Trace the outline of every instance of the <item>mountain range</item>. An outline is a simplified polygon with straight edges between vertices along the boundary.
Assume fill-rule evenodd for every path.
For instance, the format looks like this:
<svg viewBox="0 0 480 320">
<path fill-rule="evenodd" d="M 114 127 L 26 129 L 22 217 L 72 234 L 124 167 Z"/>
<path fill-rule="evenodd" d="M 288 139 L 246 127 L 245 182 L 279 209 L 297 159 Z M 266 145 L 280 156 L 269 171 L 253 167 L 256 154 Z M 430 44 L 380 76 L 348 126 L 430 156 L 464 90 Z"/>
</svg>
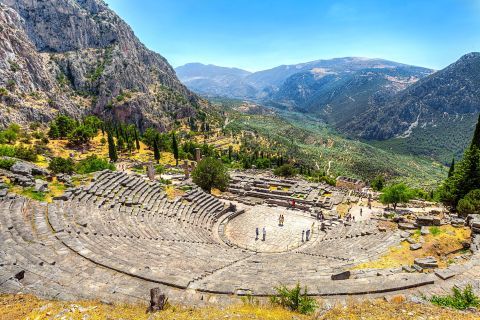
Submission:
<svg viewBox="0 0 480 320">
<path fill-rule="evenodd" d="M 174 71 L 165 58 L 145 47 L 126 23 L 122 20 L 102 0 L 56 0 L 42 1 L 20 0 L 0 0 L 0 97 L 0 126 L 13 122 L 24 123 L 31 121 L 45 122 L 60 112 L 77 117 L 89 113 L 94 113 L 106 118 L 137 124 L 141 128 L 153 125 L 161 129 L 167 127 L 176 119 L 195 116 L 198 110 L 207 106 L 206 102 L 188 89 L 178 80 Z"/>
<path fill-rule="evenodd" d="M 447 163 L 453 155 L 460 156 L 471 137 L 472 132 L 480 106 L 480 53 L 469 53 L 444 69 L 437 71 L 416 66 L 412 66 L 386 60 L 350 57 L 327 60 L 321 60 L 289 66 L 281 66 L 268 70 L 253 73 L 237 72 L 234 83 L 247 85 L 257 89 L 256 94 L 240 95 L 241 90 L 232 93 L 222 80 L 215 93 L 206 89 L 203 94 L 246 99 L 278 108 L 304 112 L 324 120 L 339 132 L 352 138 L 370 141 L 401 152 L 429 156 Z M 206 74 L 190 72 L 190 77 L 197 77 L 197 82 L 193 84 L 183 78 L 182 74 L 190 68 L 186 64 L 178 78 L 194 91 L 199 92 L 204 78 L 209 78 Z M 217 69 L 216 79 L 221 79 L 221 69 Z M 208 69 L 214 66 L 203 66 Z"/>
</svg>

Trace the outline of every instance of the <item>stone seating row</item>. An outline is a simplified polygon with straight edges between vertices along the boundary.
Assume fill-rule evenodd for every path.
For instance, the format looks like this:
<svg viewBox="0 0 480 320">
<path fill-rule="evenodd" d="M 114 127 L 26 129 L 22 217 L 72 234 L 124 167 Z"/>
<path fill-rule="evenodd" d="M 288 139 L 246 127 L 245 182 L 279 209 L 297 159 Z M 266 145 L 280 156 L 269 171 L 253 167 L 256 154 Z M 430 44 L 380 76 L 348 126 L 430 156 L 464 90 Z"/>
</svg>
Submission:
<svg viewBox="0 0 480 320">
<path fill-rule="evenodd" d="M 143 281 L 133 281 L 128 277 L 124 277 L 103 269 L 92 268 L 92 263 L 75 255 L 61 244 L 52 234 L 46 219 L 46 206 L 20 197 L 2 201 L 0 208 L 0 292 L 5 293 L 23 292 L 35 294 L 45 298 L 68 300 L 77 299 L 89 299 L 96 298 L 107 301 L 142 301 L 146 299 L 147 294 L 142 287 L 144 285 Z"/>
</svg>

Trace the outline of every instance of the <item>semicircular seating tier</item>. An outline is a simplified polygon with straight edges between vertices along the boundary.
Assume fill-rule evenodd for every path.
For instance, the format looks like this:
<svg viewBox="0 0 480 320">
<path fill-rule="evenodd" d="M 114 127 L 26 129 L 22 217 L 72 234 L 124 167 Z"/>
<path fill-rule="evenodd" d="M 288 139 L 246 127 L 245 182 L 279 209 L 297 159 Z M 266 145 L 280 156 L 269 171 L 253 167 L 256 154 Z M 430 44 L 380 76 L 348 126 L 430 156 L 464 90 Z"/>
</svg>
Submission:
<svg viewBox="0 0 480 320">
<path fill-rule="evenodd" d="M 263 253 L 243 249 L 222 240 L 221 226 L 230 218 L 242 213 L 232 205 L 194 188 L 183 196 L 170 199 L 158 183 L 150 182 L 139 176 L 102 170 L 89 186 L 70 189 L 53 203 L 45 204 L 11 194 L 0 201 L 0 293 L 15 292 L 33 293 L 47 298 L 68 299 L 98 299 L 109 301 L 148 300 L 148 288 L 158 286 L 174 300 L 197 294 L 239 294 L 268 295 L 273 293 L 274 287 L 279 284 L 293 285 L 299 282 L 307 285 L 312 295 L 342 295 L 387 292 L 435 284 L 439 280 L 432 274 L 410 274 L 401 272 L 353 271 L 349 280 L 333 281 L 330 276 L 339 272 L 352 269 L 356 264 L 377 258 L 391 246 L 401 242 L 398 232 L 380 231 L 375 221 L 346 224 L 334 220 L 325 231 L 315 230 L 315 235 L 309 243 L 290 251 L 277 253 Z"/>
</svg>

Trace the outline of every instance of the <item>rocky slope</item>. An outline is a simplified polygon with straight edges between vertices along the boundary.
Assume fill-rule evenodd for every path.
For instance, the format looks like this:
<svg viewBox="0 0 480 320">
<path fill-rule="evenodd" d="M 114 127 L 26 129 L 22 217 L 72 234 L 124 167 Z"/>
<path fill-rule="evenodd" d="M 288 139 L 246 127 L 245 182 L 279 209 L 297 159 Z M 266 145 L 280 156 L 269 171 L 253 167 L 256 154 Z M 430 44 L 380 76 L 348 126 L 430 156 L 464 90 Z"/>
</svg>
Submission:
<svg viewBox="0 0 480 320">
<path fill-rule="evenodd" d="M 446 164 L 450 163 L 452 156 L 460 159 L 465 148 L 470 142 L 480 109 L 480 53 L 471 53 L 462 57 L 456 62 L 406 88 L 388 99 L 374 103 L 363 113 L 351 119 L 338 128 L 352 137 L 374 140 L 375 145 L 397 152 L 432 157 Z"/>
<path fill-rule="evenodd" d="M 163 57 L 149 50 L 141 43 L 127 24 L 123 21 L 101 0 L 57 0 L 41 1 L 19 0 L 0 0 L 2 11 L 15 11 L 19 16 L 14 37 L 17 33 L 29 50 L 19 50 L 32 59 L 43 58 L 43 84 L 46 93 L 55 87 L 59 92 L 52 94 L 54 98 L 62 100 L 62 96 L 68 97 L 71 108 L 58 107 L 59 111 L 75 115 L 92 111 L 106 118 L 112 118 L 135 123 L 142 127 L 152 124 L 164 129 L 175 119 L 193 116 L 205 103 L 178 81 L 173 69 Z M 28 94 L 27 87 L 18 87 L 21 93 Z M 38 67 L 32 66 L 33 73 L 37 73 Z M 51 114 L 46 112 L 47 118 Z"/>
<path fill-rule="evenodd" d="M 67 113 L 78 116 L 80 112 L 66 97 L 58 92 L 58 87 L 45 62 L 44 56 L 38 53 L 23 29 L 21 18 L 15 10 L 0 5 L 0 126 L 4 126 L 12 122 L 24 123 L 30 121 L 44 121 L 52 117 L 59 108 L 60 103 Z"/>
<path fill-rule="evenodd" d="M 405 88 L 431 72 L 427 69 L 386 62 L 382 65 L 357 70 L 341 69 L 314 68 L 310 71 L 298 73 L 286 79 L 275 94 L 269 98 L 278 105 L 282 105 L 291 109 L 300 110 L 321 117 L 335 126 L 340 126 L 352 118 L 366 111 L 370 105 L 386 99 L 397 92 Z"/>
<path fill-rule="evenodd" d="M 351 134 L 364 138 L 381 140 L 394 137 L 409 136 L 417 128 L 426 129 L 436 127 L 439 122 L 448 118 L 455 119 L 459 117 L 475 117 L 480 110 L 480 53 L 470 53 L 462 57 L 456 62 L 446 68 L 431 75 L 410 86 L 386 101 L 372 105 L 367 112 L 347 123 L 342 129 Z"/>
</svg>

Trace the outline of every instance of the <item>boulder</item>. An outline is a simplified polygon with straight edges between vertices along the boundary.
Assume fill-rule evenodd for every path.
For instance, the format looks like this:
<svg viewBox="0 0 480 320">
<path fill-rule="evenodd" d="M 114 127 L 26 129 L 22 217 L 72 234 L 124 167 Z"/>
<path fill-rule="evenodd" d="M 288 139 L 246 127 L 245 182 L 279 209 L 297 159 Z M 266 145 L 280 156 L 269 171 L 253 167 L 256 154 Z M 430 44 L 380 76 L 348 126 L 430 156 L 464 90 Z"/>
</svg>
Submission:
<svg viewBox="0 0 480 320">
<path fill-rule="evenodd" d="M 415 243 L 410 245 L 410 250 L 417 250 L 421 248 L 422 248 L 422 244 L 420 243 Z"/>
<path fill-rule="evenodd" d="M 59 174 L 55 177 L 57 177 L 57 180 L 64 183 L 66 187 L 73 187 L 74 185 L 72 181 L 72 177 L 67 174 Z"/>
<path fill-rule="evenodd" d="M 398 228 L 404 230 L 413 230 L 418 229 L 411 223 L 407 223 L 401 222 L 403 223 L 398 223 Z"/>
<path fill-rule="evenodd" d="M 35 182 L 32 176 L 27 176 L 15 174 L 16 175 L 14 175 L 10 177 L 14 184 L 21 185 L 19 186 L 26 187 L 33 187 L 35 184 Z"/>
<path fill-rule="evenodd" d="M 425 226 L 422 226 L 421 229 L 421 235 L 426 235 L 430 233 L 429 229 Z"/>
<path fill-rule="evenodd" d="M 11 167 L 10 171 L 14 172 L 13 173 L 25 176 L 29 176 L 32 175 L 32 166 L 27 163 L 19 161 L 18 161 Z"/>
<path fill-rule="evenodd" d="M 8 193 L 8 189 L 0 189 L 0 198 L 6 197 Z"/>
<path fill-rule="evenodd" d="M 441 224 L 441 219 L 437 217 L 433 216 L 420 216 L 422 217 L 417 217 L 416 222 L 417 225 L 422 226 L 440 226 Z"/>
<path fill-rule="evenodd" d="M 35 181 L 35 185 L 34 190 L 37 192 L 47 192 L 48 190 L 48 183 L 45 181 L 40 179 L 36 179 Z"/>
<path fill-rule="evenodd" d="M 21 161 L 17 161 L 11 168 L 10 171 L 16 174 L 25 176 L 38 175 L 46 176 L 50 174 L 48 171 L 42 168 L 30 163 Z"/>
<path fill-rule="evenodd" d="M 411 237 L 407 237 L 409 238 L 406 238 L 406 241 L 411 244 L 413 244 L 417 243 L 417 241 Z"/>
<path fill-rule="evenodd" d="M 436 268 L 438 267 L 438 263 L 436 259 L 435 258 L 430 256 L 431 257 L 420 258 L 416 258 L 414 261 L 415 264 L 423 268 Z"/>
<path fill-rule="evenodd" d="M 411 232 L 403 231 L 400 233 L 400 235 L 402 238 L 406 238 L 410 237 L 411 234 L 409 233 Z"/>
</svg>

